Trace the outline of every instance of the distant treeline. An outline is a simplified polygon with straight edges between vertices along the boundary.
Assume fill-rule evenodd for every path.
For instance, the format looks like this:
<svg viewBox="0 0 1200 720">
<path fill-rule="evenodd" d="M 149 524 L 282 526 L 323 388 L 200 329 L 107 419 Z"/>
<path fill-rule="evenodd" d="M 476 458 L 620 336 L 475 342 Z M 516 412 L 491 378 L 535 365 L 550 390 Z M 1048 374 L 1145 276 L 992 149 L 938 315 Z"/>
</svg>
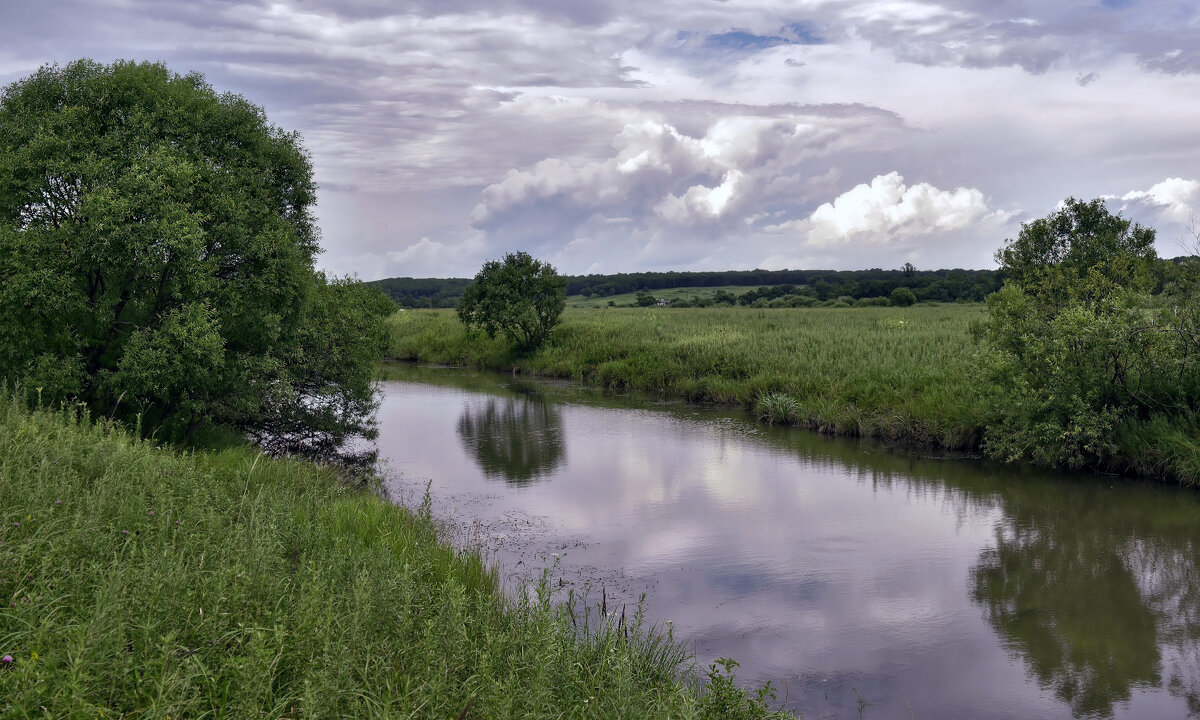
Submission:
<svg viewBox="0 0 1200 720">
<path fill-rule="evenodd" d="M 374 281 L 366 284 L 377 286 L 400 306 L 406 308 L 450 308 L 455 307 L 464 290 L 473 280 L 464 278 L 422 278 L 400 277 Z"/>
<path fill-rule="evenodd" d="M 979 302 L 1002 286 L 1004 277 L 1000 271 L 959 269 L 919 270 L 911 267 L 897 270 L 874 269 L 846 271 L 818 270 L 759 270 L 735 271 L 622 273 L 610 275 L 567 276 L 567 295 L 600 298 L 631 293 L 686 287 L 711 287 L 734 286 L 757 288 L 776 286 L 803 287 L 819 301 L 889 297 L 893 290 L 902 287 L 911 289 L 919 302 Z M 463 278 L 415 278 L 403 277 L 375 281 L 369 284 L 378 286 L 403 308 L 453 308 L 471 280 Z M 1162 261 L 1159 289 L 1174 276 L 1176 267 L 1186 258 L 1180 257 Z M 760 291 L 751 299 L 772 294 Z"/>
<path fill-rule="evenodd" d="M 920 301 L 980 301 L 1003 284 L 997 270 L 949 270 L 921 271 L 910 268 L 906 270 L 886 270 L 878 269 L 847 271 L 811 270 L 688 272 L 654 272 L 568 277 L 567 294 L 601 297 L 641 291 L 687 287 L 718 287 L 723 286 L 766 287 L 783 285 L 806 286 L 822 301 L 845 297 L 856 299 L 889 296 L 897 287 L 909 287 Z"/>
<path fill-rule="evenodd" d="M 651 272 L 567 277 L 567 294 L 588 297 L 605 297 L 636 292 L 689 287 L 739 286 L 748 288 L 787 285 L 810 287 L 816 298 L 821 301 L 847 297 L 857 299 L 889 296 L 897 287 L 909 287 L 920 301 L 980 301 L 1003 284 L 996 270 L 940 270 L 932 271 L 872 269 L 853 271 L 791 270 L 769 271 L 765 270 L 698 272 Z M 453 308 L 471 279 L 453 278 L 445 279 L 404 277 L 381 280 L 368 283 L 379 287 L 403 308 Z"/>
</svg>

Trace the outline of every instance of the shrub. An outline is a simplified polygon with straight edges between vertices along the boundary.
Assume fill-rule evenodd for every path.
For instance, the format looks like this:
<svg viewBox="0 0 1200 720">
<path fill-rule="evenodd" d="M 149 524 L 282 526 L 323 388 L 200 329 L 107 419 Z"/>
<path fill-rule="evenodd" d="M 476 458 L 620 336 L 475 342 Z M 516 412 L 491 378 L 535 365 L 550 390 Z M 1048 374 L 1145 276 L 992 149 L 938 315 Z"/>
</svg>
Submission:
<svg viewBox="0 0 1200 720">
<path fill-rule="evenodd" d="M 917 300 L 916 296 L 912 290 L 906 287 L 898 287 L 892 291 L 889 297 L 889 304 L 893 306 L 905 307 L 914 305 Z"/>
</svg>

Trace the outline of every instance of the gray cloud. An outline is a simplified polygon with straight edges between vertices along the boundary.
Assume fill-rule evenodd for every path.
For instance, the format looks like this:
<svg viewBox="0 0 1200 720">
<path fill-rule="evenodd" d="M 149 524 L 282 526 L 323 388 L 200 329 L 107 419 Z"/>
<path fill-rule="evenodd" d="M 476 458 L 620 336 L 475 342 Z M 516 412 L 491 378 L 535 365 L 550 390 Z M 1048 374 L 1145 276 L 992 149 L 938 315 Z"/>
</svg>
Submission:
<svg viewBox="0 0 1200 720">
<path fill-rule="evenodd" d="M 983 265 L 1018 218 L 1046 213 L 1065 195 L 1148 193 L 1121 202 L 1168 223 L 1179 213 L 1155 202 L 1165 178 L 1191 177 L 1200 157 L 1191 120 L 1200 110 L 1200 21 L 1192 2 L 985 0 L 742 0 L 727 3 L 527 0 L 341 0 L 226 1 L 64 0 L 49 6 L 13 3 L 0 26 L 0 80 L 15 80 L 45 62 L 83 57 L 162 60 L 178 71 L 199 70 L 219 89 L 239 92 L 264 106 L 273 122 L 302 132 L 317 167 L 328 269 L 365 275 L 466 274 L 483 259 L 517 246 L 536 248 L 569 272 L 666 267 L 715 267 L 808 262 L 848 268 L 925 257 L 933 264 Z M 863 187 L 897 191 L 922 207 L 913 222 L 871 225 L 873 233 L 816 247 L 807 242 L 815 211 Z M 955 217 L 948 198 L 974 209 Z M 952 217 L 1008 221 L 958 223 Z"/>
</svg>

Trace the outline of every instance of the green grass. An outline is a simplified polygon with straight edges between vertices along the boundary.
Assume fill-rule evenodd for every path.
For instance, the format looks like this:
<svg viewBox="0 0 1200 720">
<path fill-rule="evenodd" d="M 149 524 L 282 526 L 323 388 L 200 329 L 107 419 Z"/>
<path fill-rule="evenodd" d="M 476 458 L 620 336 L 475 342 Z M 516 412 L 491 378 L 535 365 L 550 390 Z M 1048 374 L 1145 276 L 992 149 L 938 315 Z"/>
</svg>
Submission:
<svg viewBox="0 0 1200 720">
<path fill-rule="evenodd" d="M 909 308 L 787 309 L 718 308 L 673 310 L 669 308 L 568 310 L 544 347 L 527 357 L 514 354 L 503 340 L 468 335 L 452 311 L 411 311 L 394 315 L 392 357 L 397 360 L 498 369 L 572 379 L 616 389 L 634 389 L 687 399 L 755 408 L 761 398 L 782 393 L 795 402 L 790 411 L 791 422 L 831 433 L 860 435 L 957 448 L 975 448 L 980 444 L 986 410 L 973 365 L 968 326 L 984 312 L 980 305 L 917 306 Z"/>
<path fill-rule="evenodd" d="M 335 472 L 301 462 L 270 459 L 245 448 L 184 454 L 135 439 L 108 423 L 78 422 L 62 412 L 27 412 L 9 399 L 0 399 L 0 653 L 13 659 L 0 665 L 0 718 L 400 718 L 455 718 L 470 704 L 469 718 L 712 717 L 731 703 L 756 717 L 765 714 L 752 695 L 717 680 L 703 696 L 686 671 L 678 644 L 639 625 L 591 617 L 587 630 L 541 586 L 538 600 L 510 601 L 497 590 L 497 579 L 476 554 L 442 543 L 427 510 L 410 511 L 343 484 Z"/>
</svg>

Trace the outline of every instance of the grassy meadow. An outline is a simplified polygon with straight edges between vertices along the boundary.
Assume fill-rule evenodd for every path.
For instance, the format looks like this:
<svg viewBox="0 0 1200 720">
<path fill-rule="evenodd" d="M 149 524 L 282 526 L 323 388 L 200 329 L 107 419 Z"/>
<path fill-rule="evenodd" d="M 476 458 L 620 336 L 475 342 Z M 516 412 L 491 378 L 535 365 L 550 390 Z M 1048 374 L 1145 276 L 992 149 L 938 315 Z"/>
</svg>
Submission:
<svg viewBox="0 0 1200 720">
<path fill-rule="evenodd" d="M 579 621 L 542 586 L 536 600 L 512 600 L 500 594 L 495 574 L 473 553 L 443 543 L 426 509 L 410 511 L 343 483 L 334 472 L 307 463 L 267 458 L 246 447 L 187 454 L 135 439 L 112 423 L 78 421 L 68 412 L 29 412 L 12 400 L 0 400 L 0 717 L 9 718 L 384 718 L 615 718 L 768 717 L 761 699 L 736 687 L 718 670 L 703 693 L 691 679 L 680 646 L 628 619 Z"/>
<path fill-rule="evenodd" d="M 505 341 L 467 333 L 452 311 L 406 311 L 392 316 L 392 359 L 497 369 L 578 380 L 615 389 L 633 389 L 701 401 L 756 408 L 763 399 L 782 394 L 792 402 L 788 416 L 775 418 L 833 433 L 861 435 L 956 448 L 976 448 L 981 440 L 985 401 L 972 374 L 973 345 L 967 329 L 984 311 L 979 305 L 920 305 L 907 308 L 792 309 L 708 308 L 640 308 L 570 309 L 543 347 L 526 357 L 514 354 Z M 770 406 L 758 410 L 771 415 Z"/>
</svg>

